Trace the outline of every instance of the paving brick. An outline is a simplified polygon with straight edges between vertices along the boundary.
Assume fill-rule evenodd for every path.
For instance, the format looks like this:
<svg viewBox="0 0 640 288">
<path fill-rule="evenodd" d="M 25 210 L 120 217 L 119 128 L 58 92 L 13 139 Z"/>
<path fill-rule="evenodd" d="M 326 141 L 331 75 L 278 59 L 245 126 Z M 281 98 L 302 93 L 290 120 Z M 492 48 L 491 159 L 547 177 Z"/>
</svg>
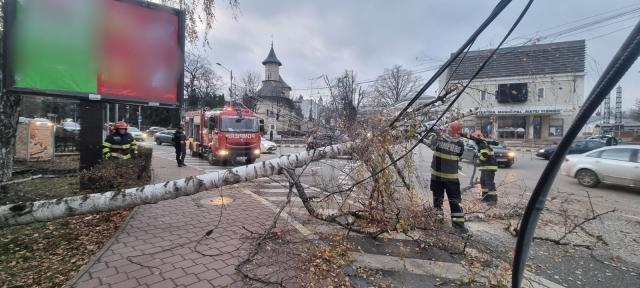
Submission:
<svg viewBox="0 0 640 288">
<path fill-rule="evenodd" d="M 197 277 L 202 280 L 211 280 L 217 278 L 221 276 L 222 275 L 215 270 L 211 269 L 210 270 L 197 274 Z"/>
<path fill-rule="evenodd" d="M 164 278 L 174 279 L 179 278 L 186 275 L 186 274 L 183 269 L 179 268 L 173 270 L 166 272 L 165 272 L 162 274 Z"/>
<path fill-rule="evenodd" d="M 174 278 L 174 282 L 179 285 L 189 285 L 198 282 L 199 280 L 195 275 L 191 274 L 185 276 L 175 279 Z"/>
<path fill-rule="evenodd" d="M 153 284 L 148 287 L 151 288 L 173 288 L 177 286 L 172 282 L 174 281 L 168 280 L 164 280 L 164 281 Z"/>
<path fill-rule="evenodd" d="M 186 260 L 173 264 L 175 268 L 187 268 L 196 265 L 192 260 Z"/>
<path fill-rule="evenodd" d="M 86 288 L 84 287 L 90 288 L 99 287 L 101 284 L 98 278 L 94 278 L 92 279 L 79 282 L 74 286 L 77 288 Z"/>
<path fill-rule="evenodd" d="M 201 264 L 198 264 L 185 269 L 185 272 L 189 274 L 197 274 L 208 270 L 208 268 Z"/>
<path fill-rule="evenodd" d="M 189 288 L 213 288 L 214 286 L 207 281 L 202 281 L 195 283 L 188 286 L 186 287 Z"/>
<path fill-rule="evenodd" d="M 93 277 L 100 278 L 108 277 L 109 276 L 115 275 L 117 274 L 117 270 L 115 268 L 111 267 L 112 268 L 103 269 L 99 271 L 91 273 Z"/>
<path fill-rule="evenodd" d="M 229 265 L 220 260 L 217 260 L 213 262 L 208 264 L 205 264 L 206 267 L 210 269 L 216 269 L 214 270 L 220 269 Z"/>
<path fill-rule="evenodd" d="M 114 284 L 128 279 L 127 276 L 127 274 L 117 274 L 110 276 L 101 278 L 101 282 L 104 284 Z"/>
<path fill-rule="evenodd" d="M 155 274 L 151 274 L 153 275 L 146 276 L 138 279 L 138 282 L 142 285 L 148 285 L 156 283 L 161 281 L 165 279 L 160 276 L 161 275 Z"/>
<path fill-rule="evenodd" d="M 127 274 L 130 279 L 137 279 L 145 277 L 151 275 L 152 273 L 150 269 L 145 267 L 142 267 Z"/>
<path fill-rule="evenodd" d="M 219 287 L 229 285 L 235 282 L 233 279 L 226 275 L 224 275 L 222 276 L 217 278 L 210 281 L 210 285 L 211 284 L 215 287 Z"/>
<path fill-rule="evenodd" d="M 111 285 L 111 288 L 131 288 L 140 287 L 140 284 L 134 279 L 130 279 L 128 280 Z"/>
</svg>

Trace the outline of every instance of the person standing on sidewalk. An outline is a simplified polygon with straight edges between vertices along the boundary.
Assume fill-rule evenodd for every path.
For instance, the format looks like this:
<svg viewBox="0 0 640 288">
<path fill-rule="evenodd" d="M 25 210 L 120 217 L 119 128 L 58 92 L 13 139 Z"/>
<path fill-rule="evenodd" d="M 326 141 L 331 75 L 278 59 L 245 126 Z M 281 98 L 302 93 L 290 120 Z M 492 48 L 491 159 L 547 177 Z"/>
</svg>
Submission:
<svg viewBox="0 0 640 288">
<path fill-rule="evenodd" d="M 497 204 L 497 195 L 495 183 L 495 175 L 498 168 L 494 152 L 489 144 L 481 139 L 480 141 L 476 141 L 478 148 L 477 158 L 479 166 L 478 168 L 481 172 L 480 181 L 482 192 L 482 201 L 491 204 Z"/>
<path fill-rule="evenodd" d="M 186 166 L 184 163 L 184 161 L 186 153 L 186 136 L 183 131 L 183 127 L 179 126 L 174 133 L 173 138 L 172 136 L 172 141 L 174 144 L 176 155 L 176 159 L 178 167 L 182 167 Z"/>
<path fill-rule="evenodd" d="M 461 206 L 461 192 L 458 172 L 460 158 L 464 151 L 464 144 L 460 138 L 461 126 L 458 122 L 453 122 L 448 125 L 447 134 L 436 134 L 430 135 L 430 142 L 428 145 L 433 151 L 433 157 L 431 165 L 431 177 L 430 188 L 433 193 L 434 204 L 434 208 L 441 213 L 445 192 L 447 196 L 451 212 L 451 220 L 453 228 L 464 233 L 468 232 L 464 224 L 464 212 Z"/>
</svg>

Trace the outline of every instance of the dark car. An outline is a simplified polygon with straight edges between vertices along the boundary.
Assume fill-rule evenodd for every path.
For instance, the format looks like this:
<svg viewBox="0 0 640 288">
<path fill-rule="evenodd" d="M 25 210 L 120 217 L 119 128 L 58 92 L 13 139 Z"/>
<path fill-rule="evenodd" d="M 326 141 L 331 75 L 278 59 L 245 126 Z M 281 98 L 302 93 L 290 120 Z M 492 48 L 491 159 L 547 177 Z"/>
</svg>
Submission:
<svg viewBox="0 0 640 288">
<path fill-rule="evenodd" d="M 322 132 L 312 135 L 307 141 L 307 145 L 306 149 L 309 150 L 327 146 L 329 146 L 341 143 L 348 142 L 348 138 L 344 135 L 337 132 Z"/>
<path fill-rule="evenodd" d="M 152 136 L 159 132 L 167 130 L 166 128 L 158 127 L 150 127 L 146 132 L 148 136 Z"/>
<path fill-rule="evenodd" d="M 600 140 L 580 140 L 575 142 L 571 145 L 569 150 L 567 154 L 580 154 L 588 152 L 597 149 L 607 146 L 605 142 Z M 536 156 L 544 159 L 549 160 L 554 153 L 557 149 L 557 145 L 553 145 L 539 150 L 536 154 Z"/>
<path fill-rule="evenodd" d="M 492 145 L 491 147 L 494 152 L 495 157 L 499 167 L 508 168 L 512 166 L 515 162 L 515 152 L 514 152 L 503 146 L 496 146 Z M 477 153 L 477 148 L 476 144 L 472 141 L 467 141 L 465 144 L 465 150 L 463 154 L 462 159 L 471 162 L 475 161 L 475 156 Z"/>
<path fill-rule="evenodd" d="M 175 132 L 175 130 L 163 130 L 165 131 L 156 132 L 154 136 L 154 140 L 157 145 L 161 145 L 165 143 L 171 144 L 172 145 L 174 144 L 172 140 L 172 138 Z"/>
</svg>

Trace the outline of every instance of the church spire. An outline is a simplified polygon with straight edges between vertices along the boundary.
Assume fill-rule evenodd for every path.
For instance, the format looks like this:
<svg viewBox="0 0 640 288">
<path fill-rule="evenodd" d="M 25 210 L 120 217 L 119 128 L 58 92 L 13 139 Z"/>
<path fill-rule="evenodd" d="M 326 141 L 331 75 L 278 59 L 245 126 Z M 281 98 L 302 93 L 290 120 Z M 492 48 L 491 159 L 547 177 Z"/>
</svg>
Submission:
<svg viewBox="0 0 640 288">
<path fill-rule="evenodd" d="M 273 46 L 273 42 L 272 40 L 270 52 L 267 57 L 262 63 L 263 65 L 272 64 L 277 64 L 278 66 L 282 66 L 282 64 L 278 59 L 275 54 Z"/>
</svg>

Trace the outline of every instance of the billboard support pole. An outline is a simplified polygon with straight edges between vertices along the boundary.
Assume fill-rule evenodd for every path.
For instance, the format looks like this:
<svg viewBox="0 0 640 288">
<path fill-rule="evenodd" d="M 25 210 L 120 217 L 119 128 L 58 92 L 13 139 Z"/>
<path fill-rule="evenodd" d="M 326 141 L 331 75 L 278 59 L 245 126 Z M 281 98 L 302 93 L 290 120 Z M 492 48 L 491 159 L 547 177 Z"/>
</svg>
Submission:
<svg viewBox="0 0 640 288">
<path fill-rule="evenodd" d="M 97 101 L 80 101 L 79 105 L 81 125 L 79 137 L 80 163 L 80 170 L 88 170 L 95 166 L 102 158 L 101 148 L 103 140 L 103 128 L 102 103 Z M 82 188 L 83 184 L 84 183 L 80 183 Z"/>
</svg>

